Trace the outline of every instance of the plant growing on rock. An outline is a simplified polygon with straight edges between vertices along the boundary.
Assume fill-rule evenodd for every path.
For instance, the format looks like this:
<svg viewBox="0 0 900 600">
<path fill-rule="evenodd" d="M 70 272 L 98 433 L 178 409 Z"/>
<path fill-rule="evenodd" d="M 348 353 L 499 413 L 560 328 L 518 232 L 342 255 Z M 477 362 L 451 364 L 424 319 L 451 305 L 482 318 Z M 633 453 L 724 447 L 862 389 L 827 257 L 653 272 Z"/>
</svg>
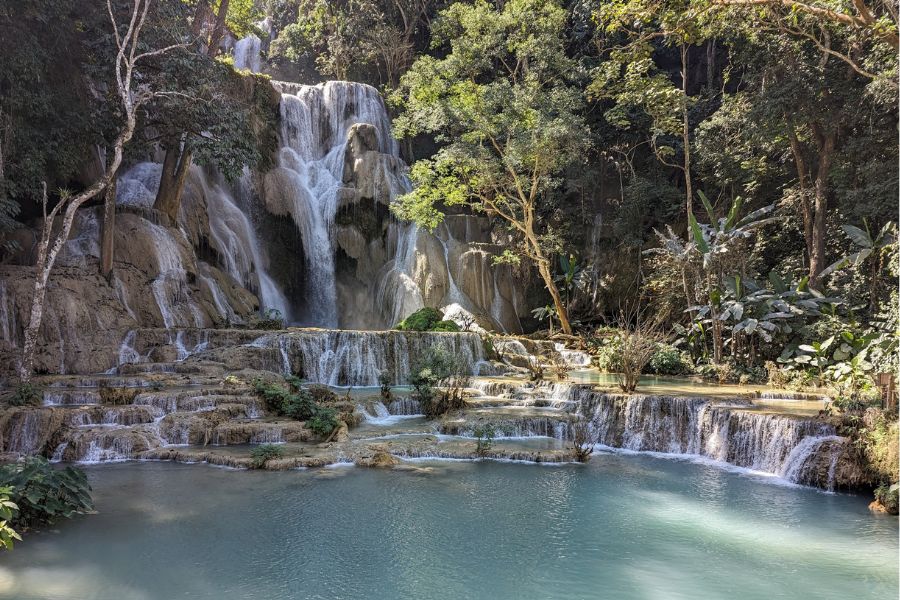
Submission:
<svg viewBox="0 0 900 600">
<path fill-rule="evenodd" d="M 587 462 L 592 454 L 594 448 L 594 444 L 589 442 L 590 438 L 590 430 L 587 420 L 579 420 L 572 423 L 573 437 L 572 442 L 576 460 L 579 462 Z"/>
<path fill-rule="evenodd" d="M 29 382 L 25 382 L 18 385 L 9 399 L 9 405 L 13 407 L 32 406 L 40 404 L 42 396 L 42 390 L 37 386 Z"/>
<path fill-rule="evenodd" d="M 527 362 L 526 367 L 528 370 L 530 380 L 535 382 L 544 380 L 545 371 L 544 366 L 537 357 L 530 357 Z"/>
<path fill-rule="evenodd" d="M 618 351 L 620 370 L 617 374 L 620 387 L 625 393 L 633 393 L 637 387 L 641 373 L 650 361 L 661 339 L 658 323 L 652 320 L 645 319 L 638 313 L 632 321 L 623 313 L 619 319 L 620 332 L 619 337 Z"/>
<path fill-rule="evenodd" d="M 29 457 L 18 462 L 0 466 L 0 486 L 10 489 L 9 500 L 17 506 L 17 512 L 10 522 L 15 526 L 30 527 L 54 523 L 61 518 L 68 518 L 91 511 L 93 507 L 86 475 L 81 469 L 70 467 L 63 469 L 56 469 L 43 457 Z"/>
<path fill-rule="evenodd" d="M 264 468 L 268 461 L 271 460 L 280 458 L 284 456 L 284 450 L 281 446 L 274 444 L 263 444 L 256 447 L 251 450 L 251 468 L 258 469 Z"/>
<path fill-rule="evenodd" d="M 280 310 L 272 308 L 269 308 L 263 312 L 261 317 L 258 317 L 251 321 L 250 326 L 252 329 L 267 330 L 280 330 L 285 328 L 285 319 Z"/>
<path fill-rule="evenodd" d="M 460 331 L 459 327 L 454 321 L 444 320 L 444 315 L 437 309 L 429 307 L 424 307 L 408 316 L 395 326 L 395 329 L 402 331 Z"/>
<path fill-rule="evenodd" d="M 412 396 L 421 403 L 425 414 L 429 418 L 434 418 L 464 407 L 464 391 L 470 380 L 465 363 L 439 346 L 430 346 L 413 366 L 409 380 L 414 389 Z"/>
<path fill-rule="evenodd" d="M 474 434 L 476 438 L 476 455 L 484 459 L 489 454 L 493 447 L 493 441 L 496 435 L 496 430 L 493 424 L 484 424 L 476 427 L 474 431 Z"/>
<path fill-rule="evenodd" d="M 381 396 L 384 401 L 390 401 L 392 398 L 391 383 L 392 385 L 392 374 L 388 371 L 383 371 L 379 373 L 378 379 L 380 387 L 380 392 Z"/>
<path fill-rule="evenodd" d="M 339 427 L 341 422 L 335 410 L 329 407 L 318 407 L 312 417 L 307 420 L 306 426 L 317 435 L 321 437 L 325 437 L 330 435 Z"/>
</svg>

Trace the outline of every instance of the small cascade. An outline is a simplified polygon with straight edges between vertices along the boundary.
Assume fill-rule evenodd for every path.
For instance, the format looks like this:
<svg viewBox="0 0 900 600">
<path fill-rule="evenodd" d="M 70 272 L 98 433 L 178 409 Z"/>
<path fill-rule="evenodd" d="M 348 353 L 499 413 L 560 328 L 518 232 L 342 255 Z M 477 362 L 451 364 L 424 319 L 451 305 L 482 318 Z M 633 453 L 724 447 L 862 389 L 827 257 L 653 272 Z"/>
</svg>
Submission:
<svg viewBox="0 0 900 600">
<path fill-rule="evenodd" d="M 579 388 L 575 394 L 580 403 L 582 415 L 588 419 L 593 441 L 608 447 L 675 454 L 697 455 L 749 469 L 779 475 L 790 481 L 805 483 L 809 456 L 816 454 L 823 443 L 839 440 L 830 425 L 810 419 L 755 412 L 717 405 L 708 399 L 641 395 L 625 396 L 601 393 Z"/>
<path fill-rule="evenodd" d="M 261 71 L 261 58 L 260 54 L 261 48 L 261 39 L 253 33 L 236 42 L 233 50 L 234 64 L 235 69 L 242 70 L 248 70 L 253 73 L 257 73 Z"/>
<path fill-rule="evenodd" d="M 474 333 L 403 332 L 397 331 L 381 332 L 334 330 L 310 330 L 267 335 L 257 340 L 254 344 L 281 350 L 286 363 L 283 367 L 285 374 L 298 374 L 307 381 L 334 386 L 378 386 L 381 372 L 391 373 L 393 385 L 406 384 L 411 370 L 411 361 L 432 346 L 439 347 L 462 360 L 471 373 L 484 356 L 483 345 L 480 336 Z"/>
<path fill-rule="evenodd" d="M 571 368 L 578 369 L 589 368 L 591 365 L 591 356 L 585 352 L 567 349 L 563 343 L 555 343 L 554 346 L 556 351 L 561 357 L 564 363 Z"/>
<path fill-rule="evenodd" d="M 183 262 L 180 246 L 167 228 L 148 222 L 147 229 L 154 241 L 153 247 L 156 254 L 158 269 L 158 276 L 151 284 L 151 289 L 166 329 L 182 326 L 202 327 L 206 325 L 204 315 L 192 298 L 187 280 L 187 271 Z"/>
<path fill-rule="evenodd" d="M 422 415 L 422 407 L 420 402 L 412 397 L 407 396 L 405 397 L 396 398 L 389 403 L 388 410 L 391 415 L 405 416 Z"/>
</svg>

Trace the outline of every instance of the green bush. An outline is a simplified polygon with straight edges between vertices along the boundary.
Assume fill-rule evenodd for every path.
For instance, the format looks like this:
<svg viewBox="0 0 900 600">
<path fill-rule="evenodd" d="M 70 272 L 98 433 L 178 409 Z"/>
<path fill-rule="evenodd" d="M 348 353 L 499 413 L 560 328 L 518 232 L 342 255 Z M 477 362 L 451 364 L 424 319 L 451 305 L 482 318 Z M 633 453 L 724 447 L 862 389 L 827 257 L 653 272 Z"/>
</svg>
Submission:
<svg viewBox="0 0 900 600">
<path fill-rule="evenodd" d="M 429 307 L 425 307 L 411 314 L 395 326 L 395 329 L 402 331 L 460 331 L 459 327 L 455 322 L 443 320 L 443 314 L 437 309 Z"/>
<path fill-rule="evenodd" d="M 88 512 L 93 509 L 90 490 L 85 473 L 80 469 L 73 467 L 54 469 L 44 457 L 30 457 L 21 461 L 0 467 L 0 487 L 7 487 L 11 489 L 9 500 L 16 504 L 18 509 L 11 525 L 27 527 L 53 523 L 60 518 L 70 518 L 76 514 Z"/>
<path fill-rule="evenodd" d="M 40 404 L 42 397 L 42 391 L 39 387 L 32 383 L 22 383 L 16 387 L 14 394 L 9 399 L 9 405 L 15 407 L 28 406 L 32 406 Z"/>
<path fill-rule="evenodd" d="M 602 343 L 598 344 L 594 352 L 594 361 L 598 369 L 604 372 L 611 373 L 616 373 L 621 372 L 622 368 L 621 357 L 621 338 L 618 336 L 613 336 L 605 339 Z"/>
<path fill-rule="evenodd" d="M 646 372 L 659 375 L 671 375 L 675 376 L 692 374 L 693 370 L 693 366 L 688 356 L 673 346 L 668 344 L 660 343 L 651 357 L 646 369 Z"/>
<path fill-rule="evenodd" d="M 306 426 L 314 433 L 322 437 L 328 436 L 341 424 L 336 411 L 332 408 L 328 407 L 318 407 L 314 415 L 306 422 Z"/>
<path fill-rule="evenodd" d="M 284 455 L 284 451 L 282 447 L 274 444 L 262 444 L 252 449 L 251 454 L 251 464 L 253 468 L 258 469 L 263 468 L 269 460 L 280 458 Z"/>
<path fill-rule="evenodd" d="M 885 509 L 890 514 L 896 515 L 900 510 L 900 493 L 898 493 L 898 485 L 881 484 L 874 491 L 874 497 Z"/>
<path fill-rule="evenodd" d="M 10 524 L 18 512 L 18 507 L 10 498 L 13 492 L 12 487 L 0 487 L 0 548 L 11 550 L 15 539 L 21 541 L 20 535 L 14 530 Z"/>
<path fill-rule="evenodd" d="M 496 430 L 493 424 L 485 424 L 475 428 L 474 433 L 477 440 L 476 447 L 476 454 L 482 458 L 486 457 L 493 447 L 493 441 L 496 435 Z"/>
<path fill-rule="evenodd" d="M 462 407 L 464 403 L 463 391 L 468 384 L 467 366 L 460 360 L 439 346 L 431 346 L 414 364 L 408 381 L 413 388 L 412 397 L 420 402 L 427 417 L 433 418 Z"/>
</svg>

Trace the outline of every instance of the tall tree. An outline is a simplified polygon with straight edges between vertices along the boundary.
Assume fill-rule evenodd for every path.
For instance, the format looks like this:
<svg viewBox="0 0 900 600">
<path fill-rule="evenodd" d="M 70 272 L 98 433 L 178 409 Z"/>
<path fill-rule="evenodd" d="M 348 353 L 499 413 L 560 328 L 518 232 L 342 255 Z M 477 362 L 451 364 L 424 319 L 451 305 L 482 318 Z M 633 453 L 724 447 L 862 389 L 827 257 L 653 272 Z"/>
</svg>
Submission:
<svg viewBox="0 0 900 600">
<path fill-rule="evenodd" d="M 415 188 L 392 207 L 397 215 L 432 229 L 442 220 L 444 207 L 461 206 L 484 213 L 507 227 L 517 243 L 498 258 L 507 261 L 530 260 L 537 268 L 555 306 L 563 331 L 573 332 L 565 304 L 553 278 L 551 258 L 562 249 L 559 238 L 544 217 L 559 204 L 563 171 L 582 161 L 588 146 L 588 133 L 580 111 L 583 105 L 577 65 L 565 52 L 566 11 L 554 0 L 511 0 L 496 4 L 481 0 L 473 3 L 455 3 L 441 13 L 433 30 L 435 48 L 447 51 L 443 58 L 420 57 L 401 80 L 400 90 L 392 97 L 402 111 L 394 126 L 401 137 L 430 132 L 442 146 L 433 157 L 413 163 L 411 175 Z"/>
<path fill-rule="evenodd" d="M 135 0 L 124 21 L 120 21 L 112 0 L 107 0 L 107 8 L 112 30 L 112 36 L 117 49 L 114 65 L 114 87 L 119 100 L 123 121 L 112 148 L 112 155 L 102 176 L 84 190 L 75 194 L 64 192 L 48 214 L 48 198 L 46 184 L 42 186 L 42 203 L 44 214 L 43 229 L 38 243 L 31 310 L 25 332 L 22 359 L 19 366 L 19 377 L 24 382 L 29 381 L 32 374 L 35 347 L 42 320 L 47 285 L 58 255 L 68 238 L 78 209 L 87 202 L 102 193 L 111 182 L 122 161 L 126 145 L 131 140 L 137 125 L 138 112 L 143 105 L 163 92 L 149 88 L 142 83 L 138 66 L 154 57 L 161 56 L 186 44 L 182 40 L 164 47 L 148 48 L 141 43 L 141 36 L 153 0 Z M 62 219 L 57 230 L 56 219 L 60 214 Z"/>
</svg>

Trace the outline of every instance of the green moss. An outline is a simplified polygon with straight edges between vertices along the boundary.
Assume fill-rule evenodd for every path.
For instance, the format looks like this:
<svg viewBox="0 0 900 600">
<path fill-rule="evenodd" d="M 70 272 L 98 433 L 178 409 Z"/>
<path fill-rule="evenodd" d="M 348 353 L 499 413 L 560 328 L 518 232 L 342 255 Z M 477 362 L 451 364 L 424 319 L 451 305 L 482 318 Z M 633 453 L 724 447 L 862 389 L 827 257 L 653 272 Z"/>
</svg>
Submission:
<svg viewBox="0 0 900 600">
<path fill-rule="evenodd" d="M 443 320 L 443 314 L 437 309 L 429 307 L 425 307 L 408 316 L 395 326 L 395 329 L 403 331 L 436 331 L 453 332 L 460 331 L 459 327 L 454 321 Z"/>
</svg>

